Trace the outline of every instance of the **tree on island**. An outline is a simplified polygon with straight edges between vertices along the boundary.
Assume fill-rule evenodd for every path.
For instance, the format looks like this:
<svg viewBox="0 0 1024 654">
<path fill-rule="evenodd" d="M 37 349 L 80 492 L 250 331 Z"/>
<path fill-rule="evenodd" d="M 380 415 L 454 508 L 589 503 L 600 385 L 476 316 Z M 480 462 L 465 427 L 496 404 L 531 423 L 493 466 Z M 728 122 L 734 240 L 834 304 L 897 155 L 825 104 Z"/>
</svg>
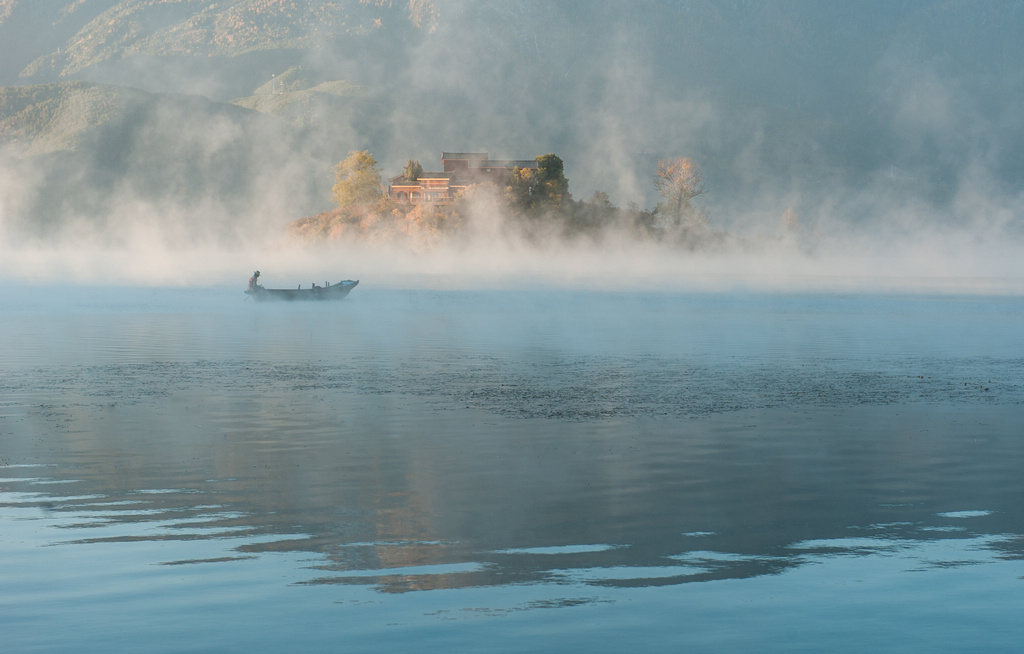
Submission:
<svg viewBox="0 0 1024 654">
<path fill-rule="evenodd" d="M 662 219 L 663 226 L 680 229 L 685 232 L 698 232 L 707 226 L 709 217 L 707 210 L 693 207 L 692 200 L 704 193 L 705 189 L 700 168 L 694 161 L 688 158 L 679 157 L 666 160 L 659 160 L 655 177 L 655 185 L 662 200 L 655 209 L 655 214 Z"/>
<path fill-rule="evenodd" d="M 563 161 L 553 153 L 535 157 L 538 164 L 537 168 L 515 168 L 511 174 L 506 190 L 506 198 L 510 205 L 521 210 L 546 212 L 559 210 L 572 199 L 568 189 L 568 181 L 564 175 Z"/>
<path fill-rule="evenodd" d="M 335 202 L 342 208 L 350 207 L 356 205 L 373 203 L 382 199 L 385 195 L 380 173 L 377 169 L 377 163 L 369 151 L 352 151 L 347 158 L 334 167 L 335 183 L 332 189 L 332 196 Z"/>
<path fill-rule="evenodd" d="M 413 159 L 409 159 L 403 170 L 403 178 L 406 182 L 415 183 L 423 174 L 423 169 L 419 162 Z"/>
<path fill-rule="evenodd" d="M 560 207 L 572 198 L 568 190 L 569 183 L 564 174 L 563 161 L 557 156 L 552 153 L 536 157 L 538 164 L 537 175 L 538 193 L 542 201 L 550 207 Z"/>
<path fill-rule="evenodd" d="M 692 201 L 705 192 L 700 168 L 690 159 L 682 157 L 659 161 L 654 177 L 661 200 L 653 211 L 642 210 L 634 203 L 623 209 L 614 205 L 606 192 L 596 190 L 588 201 L 573 201 L 560 157 L 553 154 L 537 156 L 537 167 L 513 169 L 505 180 L 505 185 L 488 183 L 470 184 L 454 203 L 412 202 L 392 202 L 370 151 L 352 151 L 346 159 L 335 166 L 333 196 L 338 208 L 294 222 L 294 230 L 308 237 L 333 239 L 353 237 L 379 242 L 403 239 L 425 246 L 473 225 L 482 215 L 480 208 L 486 205 L 485 218 L 511 228 L 527 238 L 547 238 L 554 235 L 568 241 L 587 239 L 595 241 L 630 233 L 639 238 L 652 238 L 682 245 L 707 245 L 727 240 L 727 234 L 708 229 L 708 211 L 694 206 Z M 401 177 L 413 183 L 425 174 L 419 162 L 409 158 Z"/>
</svg>

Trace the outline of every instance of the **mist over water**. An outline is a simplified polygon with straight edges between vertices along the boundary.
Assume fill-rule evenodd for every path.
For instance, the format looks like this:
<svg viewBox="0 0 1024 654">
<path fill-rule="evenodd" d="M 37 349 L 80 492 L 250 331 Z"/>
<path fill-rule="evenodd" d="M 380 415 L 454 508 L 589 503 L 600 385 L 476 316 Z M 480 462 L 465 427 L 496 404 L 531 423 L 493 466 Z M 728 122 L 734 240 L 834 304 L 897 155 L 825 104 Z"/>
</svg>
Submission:
<svg viewBox="0 0 1024 654">
<path fill-rule="evenodd" d="M 478 227 L 448 243 L 335 243 L 316 275 L 449 274 L 468 277 L 530 274 L 557 282 L 597 276 L 612 266 L 643 285 L 708 275 L 837 277 L 1013 279 L 1024 239 L 1020 222 L 1023 123 L 1015 108 L 1024 96 L 1019 67 L 1021 10 L 1015 2 L 876 2 L 825 8 L 814 2 L 778 3 L 549 3 L 530 0 L 515 3 L 446 1 L 416 5 L 432 18 L 414 29 L 406 3 L 362 3 L 320 26 L 335 37 L 314 39 L 316 47 L 226 56 L 210 43 L 201 74 L 192 58 L 146 55 L 146 48 L 181 37 L 182 22 L 159 23 L 142 4 L 126 11 L 124 20 L 152 18 L 157 32 L 101 61 L 64 61 L 60 55 L 93 49 L 85 13 L 45 8 L 61 28 L 0 70 L 7 84 L 78 79 L 115 86 L 90 87 L 58 112 L 57 127 L 34 134 L 46 122 L 17 112 L 11 117 L 0 156 L 0 275 L 17 280 L 79 280 L 89 283 L 224 283 L 257 267 L 310 275 L 286 264 L 310 257 L 279 236 L 289 222 L 330 208 L 331 167 L 354 149 L 374 152 L 385 178 L 399 173 L 410 157 L 435 170 L 442 151 L 487 151 L 494 157 L 529 158 L 552 151 L 561 157 L 576 201 L 603 190 L 618 207 L 653 208 L 657 200 L 652 177 L 658 158 L 691 156 L 705 172 L 711 226 L 738 241 L 710 252 L 662 250 L 611 232 L 596 247 L 550 239 L 526 244 L 492 224 L 499 220 L 483 211 Z M 17 20 L 43 20 L 15 1 L 0 26 L 16 45 Z M 783 230 L 779 220 L 790 210 L 800 219 L 797 230 Z M 308 12 L 299 9 L 290 28 L 302 35 Z M 338 271 L 331 258 L 366 270 Z M 340 27 L 347 20 L 364 27 L 358 35 Z M 80 20 L 83 31 L 59 47 Z"/>
<path fill-rule="evenodd" d="M 191 3 L 157 17 L 158 3 L 0 1 L 0 152 L 0 634 L 11 651 L 333 650 L 359 651 L 1018 651 L 1022 637 L 1024 406 L 1024 158 L 1020 2 L 650 2 L 506 0 L 289 4 L 287 21 L 274 2 Z M 712 239 L 671 242 L 618 226 L 570 237 L 537 217 L 525 228 L 489 197 L 473 204 L 461 229 L 442 235 L 399 229 L 314 241 L 298 238 L 289 223 L 331 209 L 332 165 L 363 148 L 372 151 L 386 180 L 411 158 L 436 171 L 442 151 L 488 151 L 493 158 L 561 157 L 575 201 L 602 190 L 620 208 L 654 209 L 658 159 L 691 156 L 704 172 Z M 344 301 L 271 304 L 246 299 L 245 282 L 257 268 L 267 289 L 361 280 Z"/>
<path fill-rule="evenodd" d="M 64 284 L 163 287 L 243 286 L 253 270 L 260 269 L 269 288 L 360 279 L 363 284 L 384 288 L 521 288 L 525 286 L 621 290 L 789 290 L 882 292 L 899 291 L 1018 293 L 1024 291 L 1024 274 L 1018 262 L 1022 247 L 1013 239 L 984 238 L 961 230 L 928 236 L 917 235 L 912 242 L 866 233 L 821 241 L 809 249 L 791 240 L 780 239 L 717 251 L 687 250 L 668 244 L 609 239 L 602 243 L 542 244 L 514 239 L 484 239 L 436 244 L 426 248 L 411 248 L 404 244 L 349 243 L 303 244 L 283 236 L 277 241 L 258 244 L 240 239 L 235 246 L 168 246 L 141 236 L 137 242 L 111 247 L 87 239 L 58 246 L 32 244 L 3 251 L 0 278 L 11 284 L 43 285 Z"/>
</svg>

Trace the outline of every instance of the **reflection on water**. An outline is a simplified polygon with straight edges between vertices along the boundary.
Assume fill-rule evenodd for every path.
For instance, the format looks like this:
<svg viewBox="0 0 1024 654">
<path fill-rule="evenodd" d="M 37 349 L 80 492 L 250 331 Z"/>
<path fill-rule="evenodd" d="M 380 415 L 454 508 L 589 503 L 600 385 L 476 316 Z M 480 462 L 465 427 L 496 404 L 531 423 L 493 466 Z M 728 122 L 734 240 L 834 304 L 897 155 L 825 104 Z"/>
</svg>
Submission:
<svg viewBox="0 0 1024 654">
<path fill-rule="evenodd" d="M 15 649 L 266 649 L 296 647 L 378 652 L 381 648 L 521 651 L 730 649 L 793 651 L 888 649 L 1013 650 L 1024 633 L 1017 620 L 1024 605 L 1024 558 L 1021 319 L 1024 302 L 1011 298 L 700 296 L 368 292 L 332 306 L 287 308 L 231 303 L 218 290 L 168 292 L 161 301 L 139 291 L 108 292 L 118 301 L 50 305 L 19 298 L 0 335 L 15 346 L 0 370 L 0 629 Z"/>
</svg>

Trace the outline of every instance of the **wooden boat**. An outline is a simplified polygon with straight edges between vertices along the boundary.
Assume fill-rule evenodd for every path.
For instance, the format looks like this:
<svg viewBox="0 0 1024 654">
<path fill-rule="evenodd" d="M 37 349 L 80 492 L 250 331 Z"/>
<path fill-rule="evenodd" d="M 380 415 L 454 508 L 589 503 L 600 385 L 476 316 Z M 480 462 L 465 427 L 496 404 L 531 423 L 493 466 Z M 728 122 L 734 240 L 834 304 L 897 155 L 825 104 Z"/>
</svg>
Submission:
<svg viewBox="0 0 1024 654">
<path fill-rule="evenodd" d="M 325 286 L 318 286 L 314 284 L 311 288 L 304 289 L 300 287 L 296 289 L 266 289 L 261 285 L 257 285 L 244 292 L 257 301 L 297 301 L 312 300 L 316 301 L 341 299 L 347 296 L 352 289 L 358 284 L 359 280 L 345 280 L 335 284 L 329 283 Z"/>
</svg>

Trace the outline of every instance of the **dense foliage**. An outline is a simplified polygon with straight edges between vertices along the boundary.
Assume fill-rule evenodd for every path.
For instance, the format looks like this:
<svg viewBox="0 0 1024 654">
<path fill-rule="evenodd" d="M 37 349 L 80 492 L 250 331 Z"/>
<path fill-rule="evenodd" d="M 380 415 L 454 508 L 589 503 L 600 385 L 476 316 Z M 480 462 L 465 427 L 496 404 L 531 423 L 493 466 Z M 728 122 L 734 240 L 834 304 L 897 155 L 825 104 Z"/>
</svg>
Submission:
<svg viewBox="0 0 1024 654">
<path fill-rule="evenodd" d="M 335 176 L 335 183 L 332 189 L 332 197 L 340 207 L 345 208 L 377 202 L 381 200 L 384 194 L 380 174 L 377 168 L 377 163 L 370 152 L 365 151 L 351 152 L 350 156 L 336 166 L 334 170 Z"/>
<path fill-rule="evenodd" d="M 471 184 L 450 203 L 397 203 L 383 189 L 373 156 L 367 151 L 354 152 L 336 167 L 335 198 L 338 208 L 291 223 L 292 232 L 306 239 L 348 239 L 372 242 L 406 240 L 424 246 L 481 230 L 481 225 L 496 226 L 502 234 L 531 241 L 572 241 L 582 239 L 599 241 L 614 235 L 673 242 L 685 246 L 704 246 L 724 240 L 728 235 L 708 228 L 708 213 L 691 202 L 704 191 L 699 167 L 692 160 L 683 158 L 659 162 L 654 183 L 664 199 L 653 212 L 633 207 L 624 210 L 611 203 L 607 194 L 598 190 L 586 202 L 572 199 L 562 160 L 555 154 L 538 155 L 536 168 L 514 168 L 503 183 L 486 182 Z M 401 177 L 412 182 L 423 172 L 420 164 L 410 158 Z"/>
</svg>

